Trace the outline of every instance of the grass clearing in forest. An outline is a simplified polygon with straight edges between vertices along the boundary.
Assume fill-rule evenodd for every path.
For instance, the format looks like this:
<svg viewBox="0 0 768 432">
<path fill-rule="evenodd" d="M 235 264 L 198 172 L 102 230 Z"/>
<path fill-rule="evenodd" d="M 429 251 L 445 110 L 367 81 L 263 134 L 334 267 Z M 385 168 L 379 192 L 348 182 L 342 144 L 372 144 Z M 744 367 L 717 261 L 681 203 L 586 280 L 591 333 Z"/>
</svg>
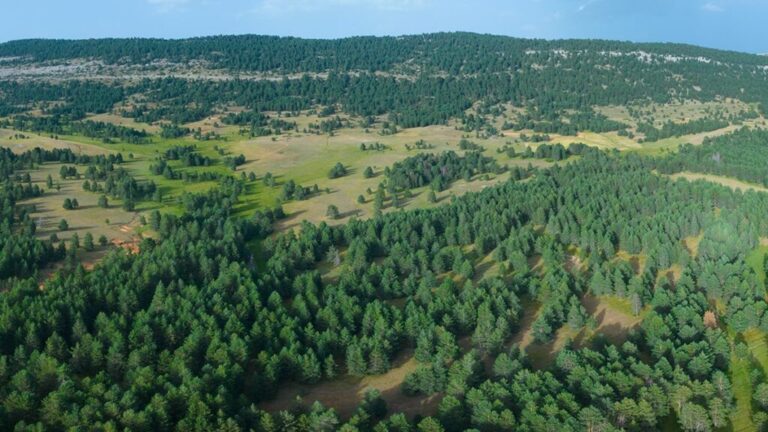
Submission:
<svg viewBox="0 0 768 432">
<path fill-rule="evenodd" d="M 752 421 L 752 385 L 750 377 L 751 362 L 747 359 L 742 359 L 732 352 L 730 364 L 730 375 L 735 401 L 735 408 L 731 416 L 731 430 L 734 432 L 751 432 L 756 431 L 756 427 Z"/>
<path fill-rule="evenodd" d="M 38 223 L 37 236 L 42 239 L 47 239 L 50 235 L 55 233 L 61 240 L 68 240 L 76 232 L 80 238 L 81 242 L 85 234 L 89 232 L 94 236 L 94 240 L 98 240 L 99 236 L 104 235 L 110 240 L 127 241 L 132 239 L 138 226 L 138 213 L 125 211 L 121 207 L 121 201 L 109 199 L 109 208 L 102 208 L 98 206 L 99 193 L 87 192 L 82 189 L 83 180 L 71 179 L 61 179 L 59 175 L 60 164 L 47 163 L 30 172 L 33 183 L 46 190 L 42 196 L 23 200 L 18 204 L 22 206 L 34 206 L 36 210 L 31 213 L 31 218 Z M 74 210 L 67 210 L 63 209 L 63 203 L 66 198 L 76 198 L 79 204 L 79 208 Z M 55 187 L 49 191 L 46 185 L 46 178 L 50 174 L 53 179 L 54 185 L 59 184 L 61 188 L 58 192 Z M 58 227 L 61 219 L 66 219 L 70 229 L 61 232 Z"/>
<path fill-rule="evenodd" d="M 747 254 L 745 258 L 746 263 L 752 268 L 753 268 L 759 279 L 765 287 L 766 274 L 764 264 L 765 257 L 768 252 L 768 244 L 765 244 L 762 238 L 759 246 Z"/>
<path fill-rule="evenodd" d="M 752 328 L 744 332 L 743 335 L 744 339 L 748 346 L 753 357 L 762 368 L 765 373 L 768 374 L 768 341 L 764 332 L 756 328 Z"/>
<path fill-rule="evenodd" d="M 644 317 L 650 310 L 649 306 L 644 307 L 637 316 L 634 315 L 629 300 L 613 296 L 595 296 L 588 294 L 582 298 L 582 303 L 587 311 L 597 322 L 595 333 L 604 335 L 609 341 L 615 344 L 622 344 L 626 339 L 627 333 L 641 323 Z"/>
<path fill-rule="evenodd" d="M 307 406 L 316 400 L 320 402 L 325 406 L 335 409 L 342 418 L 349 418 L 362 400 L 366 392 L 371 389 L 378 389 L 391 412 L 401 412 L 411 418 L 417 415 L 433 415 L 443 395 L 439 394 L 428 396 L 408 396 L 402 393 L 401 388 L 402 382 L 409 373 L 414 371 L 418 365 L 411 351 L 404 351 L 394 360 L 392 369 L 385 373 L 380 375 L 357 377 L 345 375 L 332 380 L 325 380 L 313 385 L 293 383 L 288 383 L 281 386 L 276 397 L 260 406 L 264 410 L 272 412 L 292 409 L 302 401 Z"/>
<path fill-rule="evenodd" d="M 9 129 L 4 129 L 0 128 L 0 147 L 4 147 L 8 148 L 15 153 L 22 153 L 37 147 L 49 150 L 58 149 L 70 149 L 76 154 L 96 155 L 112 153 L 112 151 L 96 145 L 80 142 L 80 140 L 56 139 L 46 135 L 37 134 L 30 132 L 21 132 Z M 14 138 L 14 136 L 19 134 L 28 137 L 22 139 Z"/>
<path fill-rule="evenodd" d="M 753 390 L 750 371 L 756 366 L 762 368 L 763 373 L 768 374 L 768 343 L 765 333 L 758 329 L 752 328 L 742 333 L 743 339 L 749 350 L 750 358 L 740 358 L 734 351 L 731 356 L 730 372 L 735 401 L 735 409 L 731 416 L 731 425 L 734 432 L 757 431 L 756 425 L 752 422 L 753 404 L 752 398 Z"/>
<path fill-rule="evenodd" d="M 743 191 L 752 190 L 760 192 L 768 192 L 768 188 L 729 177 L 711 174 L 705 174 L 685 171 L 667 176 L 673 180 L 682 179 L 690 181 L 707 181 L 731 188 L 731 189 Z"/>
<path fill-rule="evenodd" d="M 683 245 L 692 257 L 695 258 L 698 254 L 698 250 L 700 242 L 703 237 L 703 232 L 695 236 L 691 236 L 685 237 L 682 241 Z"/>
</svg>

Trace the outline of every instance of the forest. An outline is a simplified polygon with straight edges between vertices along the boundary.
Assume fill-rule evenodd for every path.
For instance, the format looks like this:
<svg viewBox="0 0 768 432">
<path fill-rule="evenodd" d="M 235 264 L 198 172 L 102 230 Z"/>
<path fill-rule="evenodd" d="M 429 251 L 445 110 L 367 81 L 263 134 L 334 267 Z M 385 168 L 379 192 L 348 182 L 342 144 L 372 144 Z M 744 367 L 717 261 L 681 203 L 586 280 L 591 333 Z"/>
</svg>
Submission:
<svg viewBox="0 0 768 432">
<path fill-rule="evenodd" d="M 17 67 L 89 59 L 119 68 L 165 63 L 194 64 L 230 75 L 220 79 L 188 79 L 170 74 L 130 79 L 0 79 L 0 426 L 13 431 L 128 430 L 260 431 L 691 431 L 768 430 L 768 234 L 767 153 L 768 61 L 766 57 L 673 44 L 530 40 L 463 33 L 442 33 L 398 38 L 360 37 L 325 41 L 248 35 L 183 39 L 22 40 L 0 44 L 4 66 Z M 348 384 L 358 398 L 322 400 L 317 394 Z"/>
<path fill-rule="evenodd" d="M 41 291 L 28 275 L 43 262 L 60 258 L 52 246 L 30 235 L 4 236 L 4 250 L 38 251 L 4 279 L 7 291 L 0 297 L 2 343 L 0 377 L 3 423 L 57 430 L 88 424 L 102 428 L 181 429 L 328 430 L 343 427 L 349 430 L 464 430 L 540 430 L 558 425 L 567 429 L 612 428 L 647 431 L 674 414 L 683 430 L 704 430 L 726 426 L 735 395 L 728 373 L 733 356 L 744 356 L 738 342 L 733 355 L 728 333 L 768 328 L 763 282 L 744 258 L 762 236 L 768 236 L 768 225 L 760 215 L 768 211 L 768 196 L 760 193 L 742 193 L 709 183 L 674 182 L 651 172 L 671 161 L 632 155 L 611 155 L 593 149 L 576 162 L 542 171 L 524 182 L 514 180 L 430 210 L 400 212 L 338 226 L 304 224 L 300 232 L 268 236 L 271 217 L 231 218 L 231 209 L 244 187 L 238 179 L 222 179 L 217 190 L 184 196 L 185 213 L 180 217 L 154 212 L 148 222 L 160 237 L 143 241 L 139 254 L 114 251 L 90 272 L 71 261 Z M 403 383 L 406 394 L 443 394 L 437 414 L 413 422 L 388 410 L 378 394 L 370 393 L 352 417 L 344 420 L 320 404 L 274 414 L 259 410 L 258 403 L 273 396 L 283 381 L 319 382 L 342 374 L 363 375 L 387 372 L 395 355 L 410 346 L 420 365 Z M 524 353 L 506 343 L 521 321 L 523 299 L 535 299 L 542 307 L 533 325 L 536 341 L 548 342 L 560 326 L 583 327 L 588 319 L 579 298 L 587 294 L 623 297 L 645 313 L 641 325 L 619 346 L 598 337 L 586 347 L 566 346 L 549 369 L 534 369 Z M 2 170 L 12 184 L 16 170 L 47 160 L 73 159 L 71 154 L 38 151 L 18 156 L 6 151 Z M 480 254 L 493 253 L 504 269 L 499 276 L 477 280 L 466 247 Z M 4 229 L 30 228 L 6 192 Z M 576 245 L 589 268 L 571 272 L 564 266 L 567 247 Z M 324 260 L 346 269 L 336 281 L 324 281 L 317 269 Z M 621 250 L 647 257 L 641 268 L 634 268 L 616 254 Z M 703 235 L 696 256 L 681 247 L 681 238 Z M 253 266 L 252 240 L 263 238 L 263 264 Z M 541 256 L 542 268 L 531 269 L 527 257 Z M 680 275 L 670 281 L 668 268 L 679 264 Z M 768 419 L 757 409 L 753 419 L 760 425 Z M 458 342 L 469 337 L 469 348 Z"/>
<path fill-rule="evenodd" d="M 637 44 L 603 41 L 540 41 L 464 33 L 441 33 L 399 38 L 375 38 L 363 37 L 334 40 L 318 40 L 256 36 L 222 36 L 173 41 L 145 39 L 70 41 L 25 40 L 0 43 L 0 57 L 14 57 L 8 64 L 25 65 L 48 61 L 67 61 L 86 58 L 127 65 L 162 59 L 182 63 L 203 59 L 213 69 L 222 68 L 233 75 L 227 80 L 186 79 L 173 77 L 107 82 L 89 80 L 39 81 L 0 81 L 0 114 L 11 115 L 29 110 L 33 105 L 71 120 L 110 110 L 117 102 L 133 101 L 122 110 L 122 115 L 144 122 L 166 121 L 176 125 L 199 120 L 232 103 L 252 111 L 224 116 L 226 123 L 250 126 L 254 136 L 293 127 L 270 118 L 263 111 L 298 111 L 318 105 L 342 107 L 345 112 L 362 116 L 388 115 L 391 121 L 404 128 L 448 123 L 449 119 L 458 118 L 478 100 L 487 105 L 506 103 L 528 107 L 527 112 L 511 122 L 509 127 L 570 135 L 586 129 L 597 132 L 623 129 L 626 125 L 593 112 L 593 106 L 652 102 L 661 103 L 684 99 L 707 101 L 730 97 L 758 105 L 763 114 L 768 104 L 768 61 L 765 57 L 673 44 Z M 645 126 L 651 140 L 682 132 L 665 127 L 659 132 Z M 244 79 L 240 72 L 274 73 L 275 79 Z M 691 123 L 688 128 L 711 130 L 711 121 L 706 124 Z"/>
<path fill-rule="evenodd" d="M 705 139 L 701 146 L 693 146 L 689 145 L 682 147 L 676 155 L 667 159 L 660 165 L 660 169 L 667 173 L 679 172 L 685 170 L 722 175 L 739 179 L 760 185 L 768 186 L 768 174 L 763 163 L 764 146 L 768 136 L 765 130 L 751 130 L 743 128 L 737 132 L 719 137 Z"/>
</svg>

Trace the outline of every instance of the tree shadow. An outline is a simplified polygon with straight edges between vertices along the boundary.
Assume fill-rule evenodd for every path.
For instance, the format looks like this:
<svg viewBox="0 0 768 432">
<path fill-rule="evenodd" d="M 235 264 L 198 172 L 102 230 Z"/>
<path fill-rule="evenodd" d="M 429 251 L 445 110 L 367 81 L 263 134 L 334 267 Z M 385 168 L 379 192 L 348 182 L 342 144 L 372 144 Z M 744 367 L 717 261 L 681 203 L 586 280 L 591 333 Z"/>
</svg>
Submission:
<svg viewBox="0 0 768 432">
<path fill-rule="evenodd" d="M 473 280 L 475 283 L 481 280 L 485 277 L 487 272 L 494 266 L 495 262 L 491 260 L 475 264 L 475 270 Z"/>
<path fill-rule="evenodd" d="M 277 231 L 290 229 L 300 225 L 302 221 L 298 220 L 300 215 L 306 213 L 306 210 L 297 210 L 287 215 L 282 219 L 278 221 L 277 226 Z"/>
<path fill-rule="evenodd" d="M 344 212 L 340 213 L 339 218 L 340 219 L 344 219 L 352 217 L 360 216 L 363 212 L 359 209 L 354 209 Z"/>
</svg>

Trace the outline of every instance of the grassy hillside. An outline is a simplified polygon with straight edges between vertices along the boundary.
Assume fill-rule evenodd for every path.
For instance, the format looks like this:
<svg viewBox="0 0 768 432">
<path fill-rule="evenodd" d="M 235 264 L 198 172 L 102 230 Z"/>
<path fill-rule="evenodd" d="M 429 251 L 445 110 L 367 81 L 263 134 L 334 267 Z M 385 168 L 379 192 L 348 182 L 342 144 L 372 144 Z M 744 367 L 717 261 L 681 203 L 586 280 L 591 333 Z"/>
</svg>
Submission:
<svg viewBox="0 0 768 432">
<path fill-rule="evenodd" d="M 596 41 L 537 41 L 460 33 L 322 41 L 254 36 L 162 40 L 20 41 L 0 44 L 8 79 L 0 82 L 0 423 L 19 429 L 194 430 L 729 430 L 762 430 L 768 405 L 768 323 L 764 261 L 768 246 L 765 108 L 768 58 L 687 46 Z M 107 244 L 85 244 L 103 235 Z"/>
</svg>

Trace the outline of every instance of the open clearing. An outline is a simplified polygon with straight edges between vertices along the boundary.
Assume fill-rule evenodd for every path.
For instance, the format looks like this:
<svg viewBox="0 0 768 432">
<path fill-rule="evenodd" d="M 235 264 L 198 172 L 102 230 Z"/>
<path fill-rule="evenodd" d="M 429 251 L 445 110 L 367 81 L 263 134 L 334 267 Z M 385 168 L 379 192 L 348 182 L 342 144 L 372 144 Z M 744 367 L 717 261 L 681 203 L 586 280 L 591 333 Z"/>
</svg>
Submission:
<svg viewBox="0 0 768 432">
<path fill-rule="evenodd" d="M 765 285 L 766 275 L 764 264 L 764 260 L 767 253 L 768 255 L 768 239 L 762 238 L 761 237 L 759 246 L 748 254 L 745 259 L 746 263 L 752 267 L 760 281 Z"/>
<path fill-rule="evenodd" d="M 595 332 L 603 335 L 611 342 L 615 344 L 621 344 L 626 340 L 626 336 L 628 332 L 639 325 L 645 315 L 650 309 L 646 306 L 636 317 L 632 313 L 631 306 L 627 300 L 613 296 L 600 296 L 598 297 L 587 294 L 582 298 L 582 302 L 589 315 L 595 318 L 597 322 L 597 326 Z"/>
<path fill-rule="evenodd" d="M 639 119 L 630 115 L 630 109 L 640 115 L 640 119 L 650 119 L 655 127 L 661 127 L 665 122 L 670 121 L 674 123 L 683 123 L 719 115 L 727 117 L 755 108 L 753 104 L 748 104 L 735 99 L 726 99 L 716 101 L 704 102 L 693 100 L 686 100 L 664 104 L 654 103 L 647 103 L 641 106 L 604 106 L 594 108 L 599 112 L 614 120 L 636 127 Z"/>
<path fill-rule="evenodd" d="M 120 152 L 134 157 L 126 167 L 137 179 L 155 181 L 164 196 L 163 204 L 143 202 L 136 207 L 138 211 L 158 209 L 164 212 L 181 213 L 178 198 L 185 192 L 203 192 L 217 185 L 216 181 L 194 182 L 171 180 L 149 173 L 149 166 L 159 154 L 174 145 L 194 145 L 199 153 L 213 159 L 217 165 L 209 167 L 183 167 L 177 162 L 168 163 L 177 171 L 212 172 L 225 175 L 255 172 L 258 181 L 250 182 L 235 209 L 236 215 L 247 217 L 258 209 L 282 204 L 288 217 L 276 226 L 280 230 L 296 228 L 303 220 L 318 223 L 341 224 L 353 217 L 366 218 L 372 216 L 373 196 L 368 190 L 374 191 L 384 179 L 384 169 L 408 157 L 424 152 L 436 153 L 449 150 L 464 153 L 458 146 L 460 139 L 469 139 L 485 148 L 485 155 L 495 158 L 501 165 L 546 167 L 552 165 L 551 160 L 510 158 L 501 149 L 512 146 L 518 154 L 527 147 L 536 148 L 540 143 L 526 143 L 521 140 L 522 134 L 533 135 L 533 130 L 505 131 L 499 136 L 481 138 L 461 130 L 456 120 L 443 125 L 405 129 L 391 135 L 380 135 L 377 129 L 366 130 L 358 126 L 342 128 L 330 135 L 291 131 L 278 135 L 253 138 L 239 134 L 239 127 L 223 125 L 219 113 L 196 122 L 185 124 L 188 128 L 217 132 L 221 140 L 199 141 L 192 138 L 163 139 L 153 135 L 151 144 L 103 144 L 99 140 L 67 136 L 57 140 L 35 134 L 23 133 L 31 138 L 21 140 L 11 139 L 15 131 L 0 129 L 0 143 L 20 152 L 38 146 L 49 148 L 66 147 L 80 153 L 90 154 Z M 737 128 L 733 126 L 722 130 L 642 144 L 614 132 L 602 133 L 582 132 L 575 136 L 551 134 L 549 144 L 559 143 L 565 146 L 578 142 L 599 148 L 652 153 L 674 149 L 683 142 L 700 143 L 705 137 L 724 133 Z M 455 196 L 477 191 L 508 179 L 508 174 L 477 176 L 469 182 L 459 180 L 438 195 L 438 203 L 428 203 L 426 187 L 414 190 L 411 197 L 400 197 L 400 209 L 426 208 L 443 204 Z M 734 114 L 750 107 L 746 104 L 728 100 L 709 103 L 685 102 L 679 104 L 647 106 L 642 109 L 658 116 L 676 115 L 682 120 L 699 118 L 714 112 Z M 290 180 L 307 187 L 317 185 L 320 192 L 305 200 L 280 203 L 281 185 Z M 89 116 L 91 120 L 111 123 L 157 133 L 159 124 L 140 123 L 113 113 Z M 325 119 L 312 112 L 305 112 L 297 116 L 283 118 L 297 124 L 300 131 Z M 631 119 L 628 110 L 618 107 L 595 107 L 609 117 L 627 122 Z M 246 156 L 246 163 L 233 172 L 222 165 L 223 157 L 240 155 Z M 336 179 L 327 179 L 328 171 L 338 162 L 344 164 L 350 174 Z M 336 205 L 342 217 L 330 221 L 326 215 L 328 205 Z M 378 143 L 385 145 L 385 150 L 360 151 L 360 144 Z M 273 188 L 263 185 L 262 178 L 268 172 L 275 176 L 277 183 Z M 715 181 L 713 177 L 682 172 L 681 177 L 699 178 Z M 367 179 L 361 175 L 367 166 L 375 171 L 375 177 Z M 416 149 L 412 146 L 420 139 L 430 145 L 425 149 Z M 747 187 L 729 179 L 720 182 L 733 187 Z M 354 124 L 358 120 L 344 114 L 338 115 Z M 518 107 L 504 114 L 513 120 Z M 398 211 L 386 202 L 383 212 Z M 279 113 L 267 113 L 276 119 Z M 364 202 L 358 203 L 358 196 L 363 196 Z"/>
<path fill-rule="evenodd" d="M 534 342 L 532 325 L 538 315 L 540 304 L 523 301 L 523 315 L 520 320 L 519 331 L 510 340 L 509 345 L 516 344 L 527 353 L 533 365 L 537 368 L 545 368 L 551 365 L 557 354 L 569 341 L 573 341 L 578 347 L 588 345 L 591 339 L 598 334 L 604 335 L 608 341 L 614 344 L 622 344 L 626 339 L 627 333 L 639 324 L 649 308 L 644 308 L 637 317 L 633 315 L 629 301 L 612 296 L 603 296 L 597 297 L 587 294 L 582 298 L 582 302 L 588 314 L 596 320 L 597 325 L 593 330 L 585 328 L 573 329 L 566 324 L 561 327 L 550 342 L 542 344 Z"/>
<path fill-rule="evenodd" d="M 731 417 L 732 431 L 753 431 L 757 430 L 752 421 L 753 406 L 752 401 L 753 387 L 750 372 L 754 367 L 759 367 L 765 375 L 768 371 L 768 345 L 765 333 L 760 330 L 752 328 L 742 333 L 743 339 L 749 350 L 750 358 L 739 358 L 734 352 L 731 357 L 731 376 L 736 402 L 736 408 Z"/>
<path fill-rule="evenodd" d="M 672 179 L 676 180 L 681 178 L 690 181 L 696 181 L 701 180 L 719 184 L 730 188 L 736 190 L 744 191 L 751 190 L 763 192 L 768 192 L 768 188 L 753 184 L 729 177 L 710 174 L 705 174 L 685 171 L 667 176 Z"/>
<path fill-rule="evenodd" d="M 110 241 L 115 240 L 123 242 L 131 240 L 135 236 L 134 229 L 139 226 L 137 213 L 124 211 L 119 200 L 110 200 L 109 208 L 102 208 L 98 206 L 98 199 L 101 194 L 83 191 L 82 186 L 83 180 L 69 179 L 64 180 L 59 177 L 60 164 L 47 163 L 30 172 L 33 183 L 46 190 L 42 196 L 21 201 L 20 206 L 35 206 L 35 211 L 30 215 L 38 224 L 37 234 L 39 238 L 46 239 L 55 232 L 61 240 L 68 240 L 76 232 L 82 241 L 84 235 L 89 231 L 97 241 L 100 235 L 105 235 Z M 79 203 L 79 208 L 75 210 L 65 210 L 62 205 L 65 198 L 76 198 Z M 62 186 L 58 192 L 55 188 L 48 190 L 46 186 L 46 179 L 49 173 L 54 180 L 54 184 Z M 59 231 L 58 225 L 61 219 L 66 219 L 70 228 L 63 232 Z"/>
<path fill-rule="evenodd" d="M 731 430 L 734 432 L 752 432 L 757 430 L 751 419 L 752 413 L 752 385 L 749 372 L 751 368 L 751 362 L 747 359 L 742 359 L 732 352 L 731 359 L 730 372 L 732 385 L 733 385 L 735 401 L 735 409 L 731 416 Z"/>
<path fill-rule="evenodd" d="M 683 245 L 685 248 L 693 258 L 697 257 L 698 253 L 699 245 L 703 237 L 703 233 L 697 234 L 699 235 L 685 237 L 682 241 Z"/>
<path fill-rule="evenodd" d="M 146 132 L 155 133 L 159 132 L 162 129 L 157 125 L 146 123 L 137 122 L 132 118 L 122 116 L 114 114 L 105 113 L 89 116 L 87 119 L 92 121 L 108 123 L 140 130 L 145 130 Z"/>
<path fill-rule="evenodd" d="M 275 399 L 262 404 L 261 408 L 271 412 L 292 409 L 297 403 L 299 398 L 307 402 L 306 406 L 316 400 L 321 402 L 324 406 L 334 408 L 342 418 L 350 417 L 369 389 L 379 389 L 391 412 L 402 412 L 411 418 L 417 415 L 433 415 L 443 395 L 437 394 L 430 396 L 418 396 L 412 397 L 404 395 L 401 391 L 401 385 L 406 375 L 416 369 L 417 363 L 411 351 L 405 351 L 399 355 L 393 363 L 393 367 L 385 374 L 360 378 L 346 375 L 333 380 L 323 381 L 314 385 L 308 385 L 292 383 L 281 386 Z"/>
<path fill-rule="evenodd" d="M 107 154 L 111 152 L 110 150 L 94 145 L 77 141 L 62 139 L 54 139 L 49 137 L 28 132 L 20 132 L 12 130 L 0 128 L 0 147 L 5 147 L 16 153 L 21 153 L 38 147 L 49 150 L 63 148 L 70 149 L 77 154 L 95 155 L 100 154 Z M 17 133 L 29 138 L 20 139 L 14 138 Z"/>
</svg>

